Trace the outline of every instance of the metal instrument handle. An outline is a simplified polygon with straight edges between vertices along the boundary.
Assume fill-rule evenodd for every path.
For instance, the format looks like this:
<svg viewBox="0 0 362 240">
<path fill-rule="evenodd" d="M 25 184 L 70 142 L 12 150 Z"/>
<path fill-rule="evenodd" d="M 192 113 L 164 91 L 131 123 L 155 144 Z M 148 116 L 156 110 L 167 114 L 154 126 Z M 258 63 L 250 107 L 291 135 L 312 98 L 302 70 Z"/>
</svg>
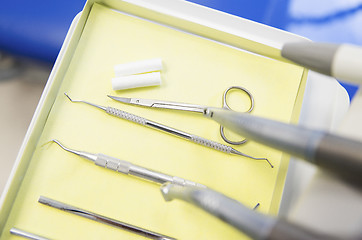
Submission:
<svg viewBox="0 0 362 240">
<path fill-rule="evenodd" d="M 195 135 L 191 135 L 191 141 L 201 145 L 203 145 L 210 148 L 213 148 L 220 151 L 227 153 L 231 153 L 232 148 L 229 146 L 221 144 L 222 143 L 215 142 L 211 140 L 206 139 Z"/>
<path fill-rule="evenodd" d="M 205 188 L 205 186 L 201 184 L 185 179 L 176 176 L 172 176 L 155 171 L 139 166 L 133 164 L 127 161 L 122 160 L 103 154 L 99 153 L 95 162 L 96 165 L 106 168 L 129 175 L 132 175 L 144 179 L 154 182 L 162 184 L 168 182 L 182 186 L 186 186 L 201 187 Z"/>
<path fill-rule="evenodd" d="M 126 174 L 128 174 L 130 170 L 130 168 L 134 165 L 129 162 L 118 159 L 104 154 L 99 153 L 98 155 L 97 153 L 97 158 L 95 162 L 96 165 L 103 167 L 119 172 Z"/>
<path fill-rule="evenodd" d="M 125 112 L 115 108 L 107 107 L 106 112 L 111 115 L 124 119 L 137 123 L 141 125 L 146 126 L 166 132 L 186 139 L 198 144 L 220 151 L 230 154 L 235 154 L 254 159 L 258 159 L 242 153 L 236 150 L 229 146 L 210 140 L 191 134 L 181 131 L 153 121 L 146 119 L 130 113 Z M 263 158 L 262 160 L 267 160 Z"/>
<path fill-rule="evenodd" d="M 131 121 L 142 125 L 146 125 L 147 119 L 143 118 L 138 116 L 121 110 L 111 107 L 107 107 L 106 110 L 107 113 L 114 116 Z"/>
</svg>

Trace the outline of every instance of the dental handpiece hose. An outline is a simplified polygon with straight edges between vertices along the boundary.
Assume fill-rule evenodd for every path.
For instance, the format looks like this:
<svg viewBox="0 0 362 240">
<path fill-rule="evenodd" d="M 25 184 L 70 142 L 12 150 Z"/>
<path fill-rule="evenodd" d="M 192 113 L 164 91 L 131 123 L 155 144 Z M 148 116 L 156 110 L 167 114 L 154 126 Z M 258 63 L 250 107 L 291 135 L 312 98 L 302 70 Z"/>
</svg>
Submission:
<svg viewBox="0 0 362 240">
<path fill-rule="evenodd" d="M 295 125 L 288 124 L 251 115 L 223 109 L 215 108 L 209 108 L 205 110 L 204 115 L 214 120 L 228 129 L 249 139 L 274 148 L 303 159 L 342 177 L 355 182 L 362 183 L 362 142 L 335 135 L 322 131 L 314 130 Z"/>
</svg>

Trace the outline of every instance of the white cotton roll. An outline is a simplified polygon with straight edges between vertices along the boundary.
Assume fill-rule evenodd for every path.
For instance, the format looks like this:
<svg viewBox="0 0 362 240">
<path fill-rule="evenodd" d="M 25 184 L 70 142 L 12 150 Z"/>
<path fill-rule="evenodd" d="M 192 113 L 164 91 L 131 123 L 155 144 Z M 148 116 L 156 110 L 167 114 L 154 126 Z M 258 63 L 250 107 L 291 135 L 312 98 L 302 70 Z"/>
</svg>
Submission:
<svg viewBox="0 0 362 240">
<path fill-rule="evenodd" d="M 118 90 L 134 88 L 141 87 L 151 86 L 160 85 L 161 83 L 161 76 L 160 72 L 152 72 L 154 73 L 149 73 L 141 74 L 126 76 L 117 77 L 112 79 L 112 86 L 113 90 Z"/>
<path fill-rule="evenodd" d="M 116 65 L 114 66 L 115 76 L 117 77 L 135 74 L 144 73 L 163 70 L 162 69 L 162 61 L 159 57 L 154 59 L 144 60 L 140 61 L 132 62 Z"/>
</svg>

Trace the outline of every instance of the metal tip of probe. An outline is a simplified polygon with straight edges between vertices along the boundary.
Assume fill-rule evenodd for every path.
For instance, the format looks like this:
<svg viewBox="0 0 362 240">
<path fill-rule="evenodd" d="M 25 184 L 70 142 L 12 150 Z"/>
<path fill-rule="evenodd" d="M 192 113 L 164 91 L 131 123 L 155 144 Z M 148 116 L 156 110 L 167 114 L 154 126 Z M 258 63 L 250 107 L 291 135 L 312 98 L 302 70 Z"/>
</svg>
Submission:
<svg viewBox="0 0 362 240">
<path fill-rule="evenodd" d="M 69 152 L 75 153 L 77 151 L 68 148 L 66 147 L 57 140 L 56 139 L 52 139 L 51 142 L 55 142 L 56 143 L 63 149 Z"/>
<path fill-rule="evenodd" d="M 64 93 L 65 97 L 66 96 L 72 103 L 73 101 L 67 93 Z"/>
<path fill-rule="evenodd" d="M 95 104 L 85 101 L 79 100 L 75 100 L 71 99 L 69 95 L 66 93 L 63 94 L 72 102 L 76 102 L 75 103 L 79 102 L 83 103 L 96 107 L 105 111 L 106 111 L 106 107 L 105 107 Z"/>
<path fill-rule="evenodd" d="M 53 139 L 49 142 L 55 142 L 56 143 L 65 150 L 67 150 L 68 151 L 66 147 L 61 144 L 58 140 L 54 139 Z"/>
<path fill-rule="evenodd" d="M 232 153 L 243 156 L 249 158 L 256 160 L 261 160 L 265 161 L 269 164 L 271 168 L 275 168 L 274 167 L 271 163 L 267 158 L 259 158 L 253 157 L 249 155 L 242 153 L 234 149 L 232 149 Z"/>
<path fill-rule="evenodd" d="M 56 143 L 64 150 L 72 153 L 87 159 L 92 161 L 96 161 L 97 156 L 94 154 L 81 151 L 74 150 L 66 147 L 57 140 L 56 139 L 52 139 L 51 142 L 55 142 Z"/>
</svg>

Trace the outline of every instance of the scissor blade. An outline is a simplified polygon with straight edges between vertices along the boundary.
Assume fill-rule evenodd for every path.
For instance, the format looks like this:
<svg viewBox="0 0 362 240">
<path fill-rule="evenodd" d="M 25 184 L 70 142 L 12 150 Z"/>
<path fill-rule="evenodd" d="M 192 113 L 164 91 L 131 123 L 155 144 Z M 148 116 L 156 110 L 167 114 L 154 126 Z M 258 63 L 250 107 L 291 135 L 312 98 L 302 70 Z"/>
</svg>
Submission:
<svg viewBox="0 0 362 240">
<path fill-rule="evenodd" d="M 149 107 L 160 108 L 177 110 L 190 111 L 194 112 L 203 113 L 206 107 L 204 106 L 191 104 L 174 102 L 148 99 L 134 98 L 127 98 L 112 96 L 109 95 L 107 96 L 115 100 L 123 103 L 137 105 Z"/>
<path fill-rule="evenodd" d="M 114 100 L 124 103 L 130 104 L 131 100 L 131 98 L 118 97 L 109 95 L 107 95 L 108 97 Z"/>
<path fill-rule="evenodd" d="M 131 98 L 118 97 L 114 96 L 106 95 L 112 99 L 123 103 L 137 105 L 149 107 L 153 107 L 153 106 L 156 102 L 156 100 L 147 99 Z"/>
</svg>

